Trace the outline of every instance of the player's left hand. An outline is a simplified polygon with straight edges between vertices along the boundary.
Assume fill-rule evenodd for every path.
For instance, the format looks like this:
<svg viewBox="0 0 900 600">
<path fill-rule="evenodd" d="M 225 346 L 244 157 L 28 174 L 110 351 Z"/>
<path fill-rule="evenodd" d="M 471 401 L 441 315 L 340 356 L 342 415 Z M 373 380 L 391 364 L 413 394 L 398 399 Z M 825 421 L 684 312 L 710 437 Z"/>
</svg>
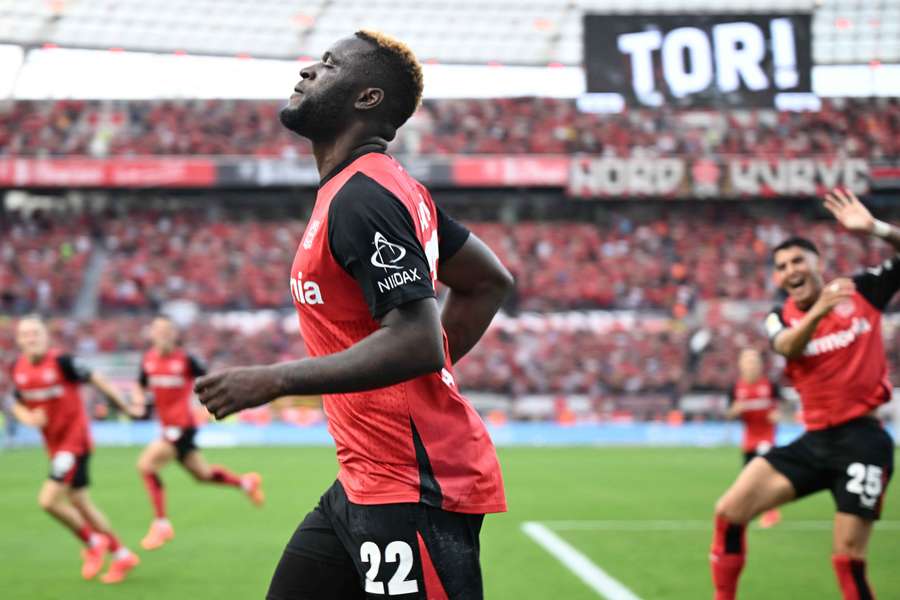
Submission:
<svg viewBox="0 0 900 600">
<path fill-rule="evenodd" d="M 264 404 L 274 399 L 277 395 L 274 378 L 269 368 L 264 366 L 229 368 L 200 378 L 195 382 L 194 390 L 202 404 L 219 420 L 239 411 Z"/>
<path fill-rule="evenodd" d="M 824 197 L 823 206 L 849 231 L 868 234 L 873 231 L 875 220 L 869 211 L 853 192 L 845 189 L 835 188 Z"/>
</svg>

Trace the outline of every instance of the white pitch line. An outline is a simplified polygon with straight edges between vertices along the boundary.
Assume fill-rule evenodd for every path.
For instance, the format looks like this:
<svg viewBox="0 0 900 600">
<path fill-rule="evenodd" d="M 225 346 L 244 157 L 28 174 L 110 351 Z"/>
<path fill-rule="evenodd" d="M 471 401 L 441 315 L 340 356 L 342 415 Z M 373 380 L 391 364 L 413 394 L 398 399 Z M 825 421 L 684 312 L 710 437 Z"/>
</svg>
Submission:
<svg viewBox="0 0 900 600">
<path fill-rule="evenodd" d="M 522 524 L 522 531 L 546 550 L 602 597 L 608 600 L 641 600 L 637 596 L 621 583 L 609 575 L 584 555 L 578 551 L 541 523 L 533 522 L 526 522 Z"/>
<path fill-rule="evenodd" d="M 606 520 L 594 521 L 587 520 L 583 521 L 544 521 L 540 522 L 547 528 L 558 531 L 614 531 L 618 532 L 637 531 L 706 531 L 712 529 L 712 521 L 702 520 Z M 784 520 L 771 529 L 775 531 L 830 531 L 833 527 L 833 522 L 825 520 L 802 520 L 796 521 Z M 876 521 L 875 530 L 882 530 L 895 531 L 900 530 L 900 521 Z M 755 523 L 752 528 L 760 528 Z"/>
</svg>

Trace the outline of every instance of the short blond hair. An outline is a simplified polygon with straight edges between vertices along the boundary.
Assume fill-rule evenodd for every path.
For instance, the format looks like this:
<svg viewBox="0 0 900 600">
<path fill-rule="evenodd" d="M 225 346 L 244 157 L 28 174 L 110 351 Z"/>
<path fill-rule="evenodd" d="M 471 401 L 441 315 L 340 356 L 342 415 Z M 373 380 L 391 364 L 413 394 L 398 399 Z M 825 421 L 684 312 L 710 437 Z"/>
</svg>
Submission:
<svg viewBox="0 0 900 600">
<path fill-rule="evenodd" d="M 360 30 L 355 33 L 356 38 L 364 40 L 375 46 L 372 57 L 376 63 L 368 72 L 379 80 L 379 85 L 385 87 L 388 117 L 393 127 L 398 128 L 410 118 L 421 102 L 424 86 L 424 79 L 421 65 L 410 47 L 402 41 L 381 32 L 370 30 Z"/>
</svg>

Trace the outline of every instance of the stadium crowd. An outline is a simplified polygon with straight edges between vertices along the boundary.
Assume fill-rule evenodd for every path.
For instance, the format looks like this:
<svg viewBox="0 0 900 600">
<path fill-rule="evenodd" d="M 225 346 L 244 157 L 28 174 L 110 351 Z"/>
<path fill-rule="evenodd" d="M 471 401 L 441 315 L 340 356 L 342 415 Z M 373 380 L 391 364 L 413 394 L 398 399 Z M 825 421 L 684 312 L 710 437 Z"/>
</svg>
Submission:
<svg viewBox="0 0 900 600">
<path fill-rule="evenodd" d="M 513 98 L 482 100 L 426 100 L 395 141 L 392 152 L 409 155 L 494 153 L 509 154 L 586 153 L 623 156 L 702 156 L 731 154 L 790 157 L 817 155 L 835 155 L 878 159 L 900 155 L 900 103 L 895 99 L 863 100 L 826 100 L 818 112 L 793 113 L 770 110 L 719 111 L 635 110 L 616 115 L 580 113 L 573 100 L 542 98 Z M 309 153 L 309 147 L 287 132 L 276 118 L 283 101 L 192 100 L 166 101 L 59 101 L 17 101 L 0 104 L 0 156 L 35 156 L 250 155 L 287 158 Z"/>
<path fill-rule="evenodd" d="M 755 216 L 714 208 L 692 210 L 688 221 L 683 210 L 660 210 L 648 219 L 619 215 L 599 225 L 574 222 L 469 223 L 470 228 L 491 246 L 517 278 L 516 292 L 507 307 L 514 312 L 584 309 L 625 309 L 662 310 L 682 317 L 698 300 L 725 299 L 766 302 L 775 292 L 767 265 L 769 249 L 792 232 L 801 230 L 818 243 L 834 273 L 849 273 L 862 264 L 876 264 L 885 257 L 886 245 L 838 232 L 828 223 L 808 225 L 798 217 Z M 187 300 L 205 309 L 227 310 L 289 307 L 291 299 L 283 279 L 306 223 L 299 220 L 238 220 L 198 211 L 173 213 L 136 212 L 124 218 L 51 217 L 10 221 L 0 226 L 0 308 L 13 314 L 29 311 L 55 312 L 70 309 L 81 284 L 82 271 L 94 246 L 105 255 L 98 289 L 102 307 L 115 310 L 156 310 L 171 300 Z"/>
</svg>

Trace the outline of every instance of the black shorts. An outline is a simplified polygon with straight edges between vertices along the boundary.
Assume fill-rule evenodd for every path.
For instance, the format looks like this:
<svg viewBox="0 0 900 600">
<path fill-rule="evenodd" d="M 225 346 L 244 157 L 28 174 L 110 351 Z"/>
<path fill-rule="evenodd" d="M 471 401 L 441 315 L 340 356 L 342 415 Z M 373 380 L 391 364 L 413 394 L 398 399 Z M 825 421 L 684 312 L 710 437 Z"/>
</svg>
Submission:
<svg viewBox="0 0 900 600">
<path fill-rule="evenodd" d="M 893 471 L 894 446 L 892 438 L 874 418 L 862 417 L 828 429 L 807 432 L 789 445 L 772 449 L 764 458 L 777 470 L 790 480 L 798 498 L 826 489 L 831 490 L 838 512 L 856 515 L 869 520 L 879 519 L 888 483 Z"/>
<path fill-rule="evenodd" d="M 410 503 L 377 505 L 359 505 L 349 501 L 341 484 L 337 481 L 322 497 L 318 505 L 300 524 L 287 545 L 273 576 L 267 596 L 267 600 L 345 600 L 370 598 L 479 600 L 483 599 L 479 538 L 483 515 L 455 513 L 421 504 Z"/>
<path fill-rule="evenodd" d="M 765 456 L 774 446 L 768 443 L 761 443 L 753 450 L 747 450 L 743 451 L 743 463 L 745 466 L 756 457 Z"/>
<path fill-rule="evenodd" d="M 55 481 L 69 485 L 73 489 L 79 489 L 87 487 L 89 483 L 88 463 L 91 456 L 89 452 L 77 455 L 71 452 L 62 451 L 54 454 L 51 459 L 49 478 Z"/>
<path fill-rule="evenodd" d="M 187 455 L 198 449 L 195 440 L 197 432 L 197 428 L 193 427 L 184 428 L 171 426 L 163 426 L 163 439 L 171 444 L 175 447 L 177 459 L 182 463 Z"/>
</svg>

